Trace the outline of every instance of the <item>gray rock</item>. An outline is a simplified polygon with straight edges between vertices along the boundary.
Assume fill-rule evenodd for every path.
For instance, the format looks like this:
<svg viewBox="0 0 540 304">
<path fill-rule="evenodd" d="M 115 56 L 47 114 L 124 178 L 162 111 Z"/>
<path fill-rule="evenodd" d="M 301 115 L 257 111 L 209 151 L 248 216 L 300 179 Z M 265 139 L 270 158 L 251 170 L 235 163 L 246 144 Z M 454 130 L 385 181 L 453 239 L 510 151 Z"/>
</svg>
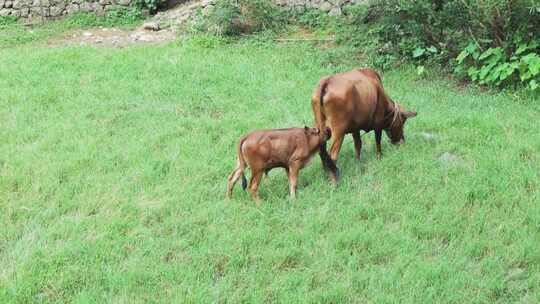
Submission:
<svg viewBox="0 0 540 304">
<path fill-rule="evenodd" d="M 458 156 L 455 155 L 448 152 L 444 152 L 439 158 L 439 161 L 446 164 L 449 164 L 458 162 L 460 160 Z"/>
<path fill-rule="evenodd" d="M 114 5 L 105 5 L 104 7 L 104 11 L 108 11 L 117 10 L 118 8 L 118 6 Z"/>
<path fill-rule="evenodd" d="M 97 2 L 93 2 L 91 5 L 91 7 L 92 11 L 96 13 L 96 15 L 101 16 L 104 14 L 104 10 L 102 5 L 101 5 Z"/>
<path fill-rule="evenodd" d="M 106 5 L 111 4 L 111 0 L 99 0 L 99 4 L 104 5 Z"/>
<path fill-rule="evenodd" d="M 41 16 L 41 7 L 37 6 L 39 7 L 31 7 L 30 10 L 30 14 L 33 16 Z"/>
<path fill-rule="evenodd" d="M 51 6 L 50 9 L 50 16 L 54 17 L 61 16 L 64 9 L 63 7 L 55 6 Z"/>
<path fill-rule="evenodd" d="M 0 9 L 4 7 L 5 1 L 6 0 L 0 0 Z"/>
<path fill-rule="evenodd" d="M 421 135 L 424 139 L 430 141 L 434 140 L 434 136 L 435 137 L 432 133 L 425 132 L 422 132 Z"/>
<path fill-rule="evenodd" d="M 7 1 L 4 3 L 4 7 L 7 8 L 11 8 L 12 6 L 12 1 Z"/>
<path fill-rule="evenodd" d="M 92 9 L 90 5 L 90 3 L 86 2 L 82 2 L 79 6 L 79 10 L 83 12 L 88 12 L 92 11 Z"/>
<path fill-rule="evenodd" d="M 518 280 L 526 276 L 526 272 L 524 269 L 517 267 L 519 268 L 513 268 L 508 271 L 506 278 L 506 280 Z"/>
<path fill-rule="evenodd" d="M 160 30 L 160 23 L 157 21 L 151 21 L 143 24 L 143 27 L 145 30 L 158 31 Z"/>
<path fill-rule="evenodd" d="M 11 14 L 11 10 L 9 9 L 0 9 L 0 16 L 9 16 Z"/>
<path fill-rule="evenodd" d="M 67 15 L 68 14 L 70 14 L 75 13 L 79 11 L 79 5 L 77 4 L 69 4 L 66 8 Z"/>
<path fill-rule="evenodd" d="M 45 7 L 49 7 L 51 6 L 51 2 L 50 4 L 49 0 L 34 0 L 31 5 L 31 6 L 36 7 L 41 7 L 41 6 Z"/>
<path fill-rule="evenodd" d="M 329 13 L 330 16 L 338 16 L 342 15 L 342 12 L 340 7 L 338 6 L 336 6 L 332 8 Z"/>
<path fill-rule="evenodd" d="M 325 2 L 323 3 L 319 6 L 320 11 L 321 10 L 327 12 L 331 11 L 333 7 L 331 3 L 327 2 Z"/>
<path fill-rule="evenodd" d="M 27 17 L 28 17 L 30 10 L 29 8 L 22 8 L 20 11 L 20 17 L 26 18 Z"/>
<path fill-rule="evenodd" d="M 14 9 L 20 9 L 23 5 L 23 1 L 19 0 L 14 0 L 12 3 L 13 10 Z"/>
<path fill-rule="evenodd" d="M 129 6 L 129 5 L 131 2 L 131 0 L 116 0 L 116 4 L 123 6 Z"/>
</svg>

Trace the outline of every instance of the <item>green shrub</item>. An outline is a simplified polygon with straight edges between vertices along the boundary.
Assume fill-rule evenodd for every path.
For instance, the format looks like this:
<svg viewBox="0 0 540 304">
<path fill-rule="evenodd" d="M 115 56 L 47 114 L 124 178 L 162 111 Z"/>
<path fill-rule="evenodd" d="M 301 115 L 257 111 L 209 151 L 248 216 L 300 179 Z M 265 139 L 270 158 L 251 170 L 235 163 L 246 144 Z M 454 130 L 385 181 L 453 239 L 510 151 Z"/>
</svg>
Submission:
<svg viewBox="0 0 540 304">
<path fill-rule="evenodd" d="M 526 43 L 518 41 L 516 51 L 509 56 L 505 52 L 503 48 L 499 47 L 493 47 L 486 50 L 482 51 L 478 45 L 474 43 L 469 44 L 459 55 L 456 59 L 457 66 L 455 70 L 458 74 L 465 75 L 481 84 L 493 84 L 499 86 L 506 83 L 524 82 L 530 89 L 535 90 L 539 87 L 540 81 L 540 56 L 532 51 L 538 48 L 538 42 L 534 41 Z"/>
<path fill-rule="evenodd" d="M 349 11 L 348 21 L 358 28 L 364 28 L 369 25 L 368 35 L 376 42 L 376 50 L 383 65 L 390 61 L 402 58 L 412 60 L 421 64 L 425 62 L 445 64 L 451 62 L 457 65 L 456 72 L 482 84 L 509 85 L 527 81 L 530 87 L 535 87 L 535 76 L 520 72 L 531 67 L 530 74 L 535 72 L 536 58 L 540 50 L 538 43 L 540 39 L 540 3 L 536 0 L 487 0 L 483 1 L 469 0 L 416 0 L 372 0 L 361 9 Z M 454 61 L 460 54 L 468 59 Z M 472 45 L 478 47 L 474 52 Z M 526 46 L 527 53 L 521 49 Z"/>
<path fill-rule="evenodd" d="M 223 0 L 218 2 L 205 18 L 199 24 L 198 29 L 217 35 L 228 36 L 237 36 L 245 34 L 250 34 L 266 30 L 276 29 L 281 25 L 287 23 L 287 16 L 277 8 L 272 2 L 265 0 Z"/>
<path fill-rule="evenodd" d="M 148 9 L 150 13 L 154 13 L 163 5 L 164 5 L 166 1 L 164 0 L 136 0 L 136 4 L 137 8 L 142 9 Z"/>
</svg>

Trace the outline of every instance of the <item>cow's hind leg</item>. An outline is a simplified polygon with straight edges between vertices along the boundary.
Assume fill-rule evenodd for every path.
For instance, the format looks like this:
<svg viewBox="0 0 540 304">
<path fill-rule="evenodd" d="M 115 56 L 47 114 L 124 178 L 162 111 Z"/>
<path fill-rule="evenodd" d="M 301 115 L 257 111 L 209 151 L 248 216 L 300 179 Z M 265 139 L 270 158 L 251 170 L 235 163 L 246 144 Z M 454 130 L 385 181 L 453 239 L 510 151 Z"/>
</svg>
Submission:
<svg viewBox="0 0 540 304">
<path fill-rule="evenodd" d="M 360 160 L 362 145 L 362 143 L 359 130 L 352 133 L 355 149 L 355 156 L 357 160 Z"/>
<path fill-rule="evenodd" d="M 345 134 L 346 133 L 341 130 L 332 130 L 333 132 L 333 140 L 332 145 L 330 149 L 330 156 L 334 163 L 338 164 L 337 163 L 338 156 L 342 145 Z"/>
<path fill-rule="evenodd" d="M 326 148 L 326 142 L 323 142 L 319 147 L 319 154 L 323 167 L 324 170 L 329 173 L 331 181 L 336 186 L 337 182 L 339 175 L 339 170 L 336 165 L 334 161 L 331 158 Z"/>
</svg>

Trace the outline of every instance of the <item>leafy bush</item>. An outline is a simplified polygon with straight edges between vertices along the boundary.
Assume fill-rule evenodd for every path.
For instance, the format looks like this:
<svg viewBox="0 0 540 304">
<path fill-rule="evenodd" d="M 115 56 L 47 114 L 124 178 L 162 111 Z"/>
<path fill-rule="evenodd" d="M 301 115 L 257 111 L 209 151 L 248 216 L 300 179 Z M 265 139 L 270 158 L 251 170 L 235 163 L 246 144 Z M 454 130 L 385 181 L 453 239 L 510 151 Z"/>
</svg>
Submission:
<svg viewBox="0 0 540 304">
<path fill-rule="evenodd" d="M 155 13 L 158 9 L 160 7 L 167 1 L 163 0 L 136 0 L 136 6 L 140 9 L 148 9 L 150 13 Z"/>
<path fill-rule="evenodd" d="M 516 51 L 509 58 L 501 47 L 493 47 L 483 51 L 474 43 L 469 44 L 459 55 L 456 59 L 457 65 L 456 72 L 460 74 L 464 74 L 481 84 L 493 84 L 499 86 L 504 83 L 525 82 L 530 89 L 534 90 L 538 88 L 540 81 L 540 55 L 531 51 L 538 48 L 538 43 L 534 41 L 527 43 L 518 43 Z"/>
<path fill-rule="evenodd" d="M 244 34 L 249 34 L 271 29 L 275 29 L 281 25 L 287 23 L 286 15 L 277 8 L 272 2 L 265 0 L 225 0 L 219 1 L 199 25 L 199 29 L 213 34 L 225 36 L 238 36 Z"/>
<path fill-rule="evenodd" d="M 376 42 L 376 50 L 382 60 L 381 64 L 400 58 L 410 59 L 419 63 L 428 62 L 446 63 L 451 62 L 457 65 L 456 72 L 484 84 L 507 85 L 527 81 L 531 88 L 535 87 L 536 59 L 540 50 L 538 42 L 540 38 L 540 3 L 536 0 L 487 0 L 483 1 L 469 0 L 374 0 L 362 9 L 348 12 L 350 23 L 358 27 L 369 25 L 368 33 Z M 459 54 L 462 59 L 453 61 Z"/>
</svg>

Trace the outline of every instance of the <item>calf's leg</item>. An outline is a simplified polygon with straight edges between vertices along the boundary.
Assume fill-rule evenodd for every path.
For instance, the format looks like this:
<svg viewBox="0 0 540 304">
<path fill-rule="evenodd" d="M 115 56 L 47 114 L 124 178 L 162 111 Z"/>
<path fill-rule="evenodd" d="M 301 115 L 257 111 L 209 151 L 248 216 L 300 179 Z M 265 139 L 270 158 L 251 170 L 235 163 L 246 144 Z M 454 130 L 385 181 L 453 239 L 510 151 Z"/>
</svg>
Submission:
<svg viewBox="0 0 540 304">
<path fill-rule="evenodd" d="M 290 195 L 292 199 L 296 199 L 297 180 L 299 171 L 301 166 L 299 162 L 294 162 L 289 166 L 288 170 L 288 174 L 290 190 Z"/>
<path fill-rule="evenodd" d="M 258 194 L 258 187 L 262 176 L 264 172 L 264 170 L 256 170 L 252 168 L 252 174 L 249 185 L 249 190 L 253 199 L 254 199 L 258 206 L 259 204 L 260 206 L 260 198 Z"/>
<path fill-rule="evenodd" d="M 243 186 L 245 189 L 245 184 L 244 186 L 245 181 L 244 172 L 244 168 L 240 166 L 239 166 L 234 170 L 232 171 L 228 178 L 227 194 L 227 198 L 229 198 L 232 196 L 232 192 L 235 185 L 239 178 L 242 177 L 243 179 Z"/>
</svg>

